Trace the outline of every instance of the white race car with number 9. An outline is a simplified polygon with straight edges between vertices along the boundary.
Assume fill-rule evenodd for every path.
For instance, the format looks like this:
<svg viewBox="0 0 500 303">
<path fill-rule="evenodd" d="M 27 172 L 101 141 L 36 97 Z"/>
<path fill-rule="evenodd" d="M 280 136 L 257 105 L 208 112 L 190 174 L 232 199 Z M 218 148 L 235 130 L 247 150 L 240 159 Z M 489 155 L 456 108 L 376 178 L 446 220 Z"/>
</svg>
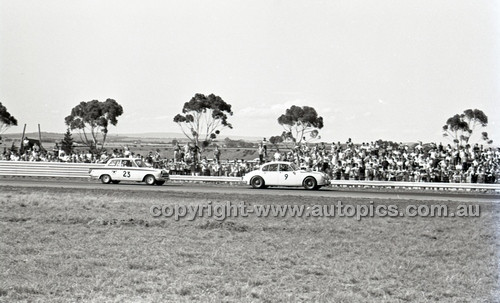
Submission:
<svg viewBox="0 0 500 303">
<path fill-rule="evenodd" d="M 307 189 L 318 189 L 329 184 L 329 179 L 327 175 L 321 172 L 303 170 L 293 163 L 291 162 L 277 161 L 263 164 L 260 168 L 248 173 L 243 177 L 243 181 L 254 188 L 265 188 L 269 186 L 302 186 Z"/>
</svg>

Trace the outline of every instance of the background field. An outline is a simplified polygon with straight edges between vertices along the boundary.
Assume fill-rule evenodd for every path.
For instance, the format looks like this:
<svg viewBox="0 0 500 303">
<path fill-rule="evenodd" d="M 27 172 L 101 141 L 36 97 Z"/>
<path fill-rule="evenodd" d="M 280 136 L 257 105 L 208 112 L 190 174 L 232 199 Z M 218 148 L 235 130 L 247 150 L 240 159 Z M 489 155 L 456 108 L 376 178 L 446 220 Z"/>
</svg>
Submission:
<svg viewBox="0 0 500 303">
<path fill-rule="evenodd" d="M 307 198 L 295 196 L 236 195 L 197 193 L 172 193 L 117 191 L 66 189 L 34 189 L 3 186 L 0 195 L 0 254 L 0 302 L 25 301 L 63 302 L 79 300 L 97 302 L 112 301 L 287 302 L 315 301 L 358 302 L 499 302 L 498 261 L 499 239 L 495 232 L 500 208 L 494 204 L 482 203 L 481 218 L 369 218 L 359 221 L 349 218 L 230 218 L 223 222 L 204 218 L 193 221 L 150 218 L 149 209 L 152 204 L 198 204 L 210 201 L 223 203 L 227 201 L 255 204 L 332 204 L 340 200 L 323 197 Z M 345 203 L 368 203 L 369 199 L 339 199 Z M 410 201 L 404 202 L 373 200 L 377 203 L 416 204 L 423 202 Z"/>
<path fill-rule="evenodd" d="M 120 150 L 127 146 L 134 154 L 146 155 L 150 152 L 159 151 L 162 157 L 172 159 L 174 155 L 172 140 L 178 140 L 182 146 L 188 141 L 182 134 L 174 133 L 145 133 L 141 134 L 124 134 L 120 135 L 112 134 L 107 139 L 105 147 L 107 151 L 111 153 L 115 149 Z M 253 160 L 258 158 L 257 145 L 257 138 L 251 137 L 242 137 L 232 136 L 230 140 L 235 140 L 230 148 L 226 146 L 223 138 L 216 142 L 220 146 L 221 154 L 221 160 L 232 160 L 236 159 Z M 7 149 L 11 149 L 13 142 L 15 147 L 19 149 L 22 134 L 2 134 L 3 139 L 0 143 L 0 153 Z M 56 142 L 60 143 L 65 134 L 42 132 L 42 144 L 48 151 L 52 151 Z M 85 152 L 89 149 L 79 142 L 78 134 L 74 133 L 73 138 L 77 143 L 74 150 L 77 152 L 83 151 Z M 214 148 L 212 146 L 205 149 L 202 153 L 202 157 L 204 156 L 210 159 L 214 158 L 213 152 Z M 27 138 L 39 139 L 38 133 L 26 133 Z M 289 150 L 281 145 L 281 149 Z M 274 150 L 274 147 L 270 145 L 269 148 Z"/>
</svg>

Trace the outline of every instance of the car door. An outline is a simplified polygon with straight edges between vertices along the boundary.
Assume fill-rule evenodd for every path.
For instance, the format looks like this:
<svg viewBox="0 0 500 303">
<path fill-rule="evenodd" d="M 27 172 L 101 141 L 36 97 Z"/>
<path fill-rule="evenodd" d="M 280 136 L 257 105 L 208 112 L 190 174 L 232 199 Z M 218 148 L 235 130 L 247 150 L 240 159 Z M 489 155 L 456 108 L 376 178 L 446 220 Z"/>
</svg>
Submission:
<svg viewBox="0 0 500 303">
<path fill-rule="evenodd" d="M 287 186 L 301 186 L 301 182 L 297 179 L 299 178 L 296 171 L 288 164 L 284 163 L 281 163 L 279 167 L 279 174 L 278 178 L 280 185 Z"/>
<path fill-rule="evenodd" d="M 109 176 L 110 174 L 112 180 L 122 180 L 121 178 L 122 174 L 121 171 L 121 161 L 117 159 L 113 160 L 110 160 L 106 166 L 106 174 L 109 173 Z"/>
<path fill-rule="evenodd" d="M 279 177 L 279 173 L 278 169 L 279 165 L 278 163 L 271 163 L 262 167 L 262 176 L 266 185 L 279 185 L 278 179 Z"/>
<path fill-rule="evenodd" d="M 134 180 L 134 174 L 133 170 L 134 168 L 134 164 L 132 159 L 127 159 L 125 160 L 121 160 L 121 165 L 119 169 L 119 180 L 127 181 L 128 180 Z"/>
<path fill-rule="evenodd" d="M 130 180 L 135 181 L 142 181 L 142 180 L 146 174 L 146 170 L 141 167 L 143 164 L 142 160 L 138 159 L 136 159 L 132 161 L 132 166 L 130 172 Z"/>
</svg>

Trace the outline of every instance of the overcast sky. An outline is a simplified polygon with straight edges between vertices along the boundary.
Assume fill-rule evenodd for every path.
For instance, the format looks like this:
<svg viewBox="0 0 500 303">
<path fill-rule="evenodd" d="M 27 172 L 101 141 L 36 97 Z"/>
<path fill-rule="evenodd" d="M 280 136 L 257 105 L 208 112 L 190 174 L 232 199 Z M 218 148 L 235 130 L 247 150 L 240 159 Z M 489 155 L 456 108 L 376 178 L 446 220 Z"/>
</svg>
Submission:
<svg viewBox="0 0 500 303">
<path fill-rule="evenodd" d="M 350 137 L 357 142 L 382 138 L 400 141 L 447 141 L 441 135 L 441 128 L 447 118 L 468 108 L 480 108 L 489 116 L 490 124 L 487 129 L 496 144 L 500 143 L 500 65 L 500 14 L 499 1 L 486 0 L 336 1 L 268 1 L 138 1 L 0 0 L 0 100 L 20 122 L 8 132 L 22 132 L 22 124 L 28 123 L 27 131 L 36 131 L 39 122 L 43 131 L 65 132 L 64 119 L 80 101 L 115 99 L 124 107 L 124 114 L 110 133 L 153 132 L 180 132 L 172 118 L 195 93 L 217 94 L 233 106 L 232 129 L 221 134 L 267 137 L 281 133 L 282 129 L 276 120 L 291 105 L 312 105 L 324 119 L 325 125 L 320 133 L 325 141 L 344 141 Z"/>
</svg>

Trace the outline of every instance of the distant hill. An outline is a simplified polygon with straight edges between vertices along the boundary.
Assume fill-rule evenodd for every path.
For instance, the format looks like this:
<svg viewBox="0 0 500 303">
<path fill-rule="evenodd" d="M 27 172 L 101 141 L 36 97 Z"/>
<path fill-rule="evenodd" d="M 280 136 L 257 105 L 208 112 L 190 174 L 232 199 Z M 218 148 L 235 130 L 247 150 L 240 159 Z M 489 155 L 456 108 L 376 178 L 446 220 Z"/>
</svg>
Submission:
<svg viewBox="0 0 500 303">
<path fill-rule="evenodd" d="M 184 138 L 184 136 L 182 133 L 168 132 L 149 132 L 145 133 L 114 133 L 109 135 L 112 136 L 121 137 L 142 138 Z"/>
<path fill-rule="evenodd" d="M 62 133 L 43 132 L 41 133 L 42 141 L 46 141 L 48 142 L 56 140 L 61 140 L 64 136 L 64 134 Z M 1 135 L 4 140 L 6 139 L 15 140 L 21 140 L 22 136 L 22 133 L 18 133 L 6 134 L 5 133 Z M 25 133 L 25 137 L 36 139 L 40 138 L 38 132 L 28 132 L 30 133 Z"/>
<path fill-rule="evenodd" d="M 186 139 L 183 133 L 167 132 L 149 132 L 147 133 L 133 133 L 113 134 L 109 136 L 123 137 L 144 139 L 148 138 L 165 139 Z M 218 137 L 218 140 L 222 140 L 227 137 L 233 140 L 258 141 L 263 138 L 259 137 L 238 136 L 226 135 L 222 134 L 222 135 Z"/>
<path fill-rule="evenodd" d="M 187 141 L 186 137 L 181 133 L 167 132 L 150 132 L 146 133 L 113 133 L 108 135 L 107 142 L 122 142 L 127 143 L 137 141 L 141 141 L 145 143 L 149 142 L 153 143 L 162 142 L 166 142 L 170 143 L 174 138 L 180 141 Z M 41 134 L 42 142 L 52 142 L 62 140 L 64 136 L 64 133 L 42 132 Z M 228 137 L 233 140 L 257 141 L 261 139 L 260 137 L 230 136 L 225 136 L 223 135 L 217 139 L 222 140 Z M 4 141 L 21 140 L 22 133 L 2 134 Z M 38 139 L 39 135 L 37 132 L 29 132 L 24 135 L 29 138 Z M 73 133 L 73 137 L 76 142 L 80 139 L 78 133 Z"/>
</svg>

